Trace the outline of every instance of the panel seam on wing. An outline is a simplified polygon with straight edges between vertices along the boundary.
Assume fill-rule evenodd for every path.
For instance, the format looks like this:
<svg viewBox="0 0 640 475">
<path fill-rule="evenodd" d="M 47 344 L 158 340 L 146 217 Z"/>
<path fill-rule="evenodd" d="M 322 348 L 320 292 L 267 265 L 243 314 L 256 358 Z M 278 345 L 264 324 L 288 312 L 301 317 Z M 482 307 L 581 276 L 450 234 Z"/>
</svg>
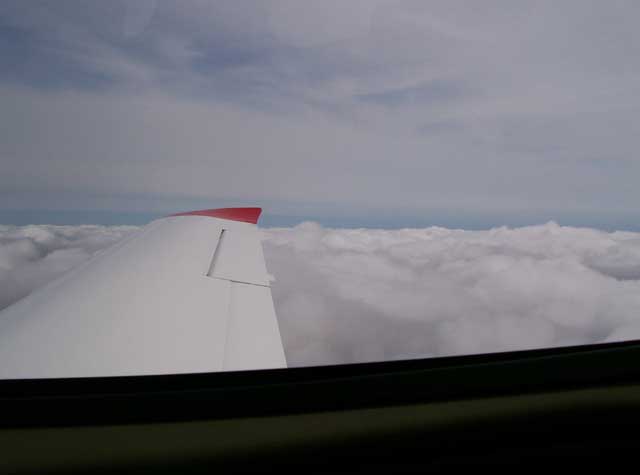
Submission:
<svg viewBox="0 0 640 475">
<path fill-rule="evenodd" d="M 217 241 L 212 258 L 211 259 L 208 271 L 206 275 L 209 277 L 214 277 L 215 269 L 217 261 L 221 252 L 222 245 L 224 237 L 225 237 L 226 229 L 222 228 Z"/>
<path fill-rule="evenodd" d="M 249 285 L 261 287 L 265 287 L 269 288 L 272 287 L 268 284 L 261 284 L 253 282 L 238 280 L 224 278 L 220 277 L 212 276 L 207 276 L 214 279 L 215 279 L 236 283 Z"/>
<path fill-rule="evenodd" d="M 228 302 L 227 323 L 225 331 L 225 338 L 222 359 L 221 370 L 225 371 L 228 357 L 228 351 L 232 320 L 234 318 L 233 311 L 234 287 L 230 281 L 229 288 L 229 298 Z M 219 280 L 225 280 L 224 278 Z"/>
</svg>

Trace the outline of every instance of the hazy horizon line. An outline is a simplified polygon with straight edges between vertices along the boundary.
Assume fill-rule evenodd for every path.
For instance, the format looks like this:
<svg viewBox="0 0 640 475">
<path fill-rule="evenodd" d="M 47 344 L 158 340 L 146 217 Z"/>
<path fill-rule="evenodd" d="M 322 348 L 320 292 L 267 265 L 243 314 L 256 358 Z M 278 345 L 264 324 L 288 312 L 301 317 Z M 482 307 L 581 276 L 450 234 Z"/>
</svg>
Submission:
<svg viewBox="0 0 640 475">
<path fill-rule="evenodd" d="M 305 222 L 312 221 L 326 227 L 345 228 L 397 229 L 404 228 L 421 228 L 435 226 L 474 230 L 490 229 L 503 226 L 518 227 L 543 224 L 553 221 L 562 226 L 585 227 L 605 230 L 640 231 L 640 218 L 615 214 L 600 216 L 593 214 L 524 212 L 520 213 L 490 212 L 450 212 L 442 211 L 400 216 L 381 213 L 377 215 L 367 214 L 355 214 L 350 216 L 303 214 L 298 215 L 271 213 L 264 210 L 259 223 L 260 227 L 290 227 Z M 172 213 L 156 211 L 82 210 L 13 209 L 0 209 L 0 224 L 17 226 L 32 225 L 80 225 L 85 224 L 108 225 L 142 225 Z"/>
</svg>

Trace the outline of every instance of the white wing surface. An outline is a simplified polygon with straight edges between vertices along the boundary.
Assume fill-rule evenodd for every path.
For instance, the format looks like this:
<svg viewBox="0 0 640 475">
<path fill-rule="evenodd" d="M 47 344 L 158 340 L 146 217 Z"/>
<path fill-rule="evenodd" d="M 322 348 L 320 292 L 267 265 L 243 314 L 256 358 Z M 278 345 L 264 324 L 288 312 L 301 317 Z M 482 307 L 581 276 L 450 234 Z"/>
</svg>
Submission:
<svg viewBox="0 0 640 475">
<path fill-rule="evenodd" d="M 76 377 L 207 372 L 285 367 L 286 362 L 270 290 L 270 284 L 256 223 L 261 210 L 257 208 L 230 208 L 186 213 L 157 220 L 0 313 L 0 379 Z"/>
</svg>

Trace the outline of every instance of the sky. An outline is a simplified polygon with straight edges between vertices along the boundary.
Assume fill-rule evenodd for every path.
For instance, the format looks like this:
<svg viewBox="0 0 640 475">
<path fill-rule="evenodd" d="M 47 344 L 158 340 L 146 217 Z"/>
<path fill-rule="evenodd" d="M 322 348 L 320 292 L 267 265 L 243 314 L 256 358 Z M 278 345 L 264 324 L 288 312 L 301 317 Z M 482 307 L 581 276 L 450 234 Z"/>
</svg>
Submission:
<svg viewBox="0 0 640 475">
<path fill-rule="evenodd" d="M 308 218 L 333 227 L 423 227 L 434 225 L 472 229 L 547 223 L 640 231 L 637 140 L 640 135 L 640 4 L 635 1 L 380 1 L 185 1 L 139 0 L 135 2 L 4 0 L 0 6 L 0 223 L 140 224 L 165 213 L 192 209 L 239 205 L 263 206 L 266 226 L 290 226 Z"/>
<path fill-rule="evenodd" d="M 515 228 L 501 227 L 481 231 L 457 230 L 437 227 L 389 230 L 329 228 L 308 221 L 293 227 L 262 229 L 267 270 L 276 278 L 270 287 L 289 366 L 348 363 L 480 353 L 640 339 L 640 232 L 613 232 L 564 226 L 553 223 Z M 132 226 L 58 226 L 40 225 L 20 226 L 0 226 L 0 310 L 78 265 L 139 228 Z"/>
</svg>

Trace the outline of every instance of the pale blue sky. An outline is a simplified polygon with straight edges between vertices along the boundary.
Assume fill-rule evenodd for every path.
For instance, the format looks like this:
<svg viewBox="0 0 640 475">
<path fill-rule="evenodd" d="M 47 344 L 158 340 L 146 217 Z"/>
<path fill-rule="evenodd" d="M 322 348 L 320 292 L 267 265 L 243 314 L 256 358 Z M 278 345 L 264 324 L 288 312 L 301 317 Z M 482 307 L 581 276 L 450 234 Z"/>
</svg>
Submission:
<svg viewBox="0 0 640 475">
<path fill-rule="evenodd" d="M 427 1 L 153 1 L 18 1 L 2 1 L 0 20 L 0 222 L 141 222 L 150 217 L 191 208 L 254 204 L 265 208 L 264 225 L 292 224 L 306 218 L 341 226 L 416 226 L 433 224 L 473 228 L 549 221 L 607 228 L 638 229 L 640 196 L 638 147 L 640 100 L 640 4 L 633 1 Z"/>
</svg>

